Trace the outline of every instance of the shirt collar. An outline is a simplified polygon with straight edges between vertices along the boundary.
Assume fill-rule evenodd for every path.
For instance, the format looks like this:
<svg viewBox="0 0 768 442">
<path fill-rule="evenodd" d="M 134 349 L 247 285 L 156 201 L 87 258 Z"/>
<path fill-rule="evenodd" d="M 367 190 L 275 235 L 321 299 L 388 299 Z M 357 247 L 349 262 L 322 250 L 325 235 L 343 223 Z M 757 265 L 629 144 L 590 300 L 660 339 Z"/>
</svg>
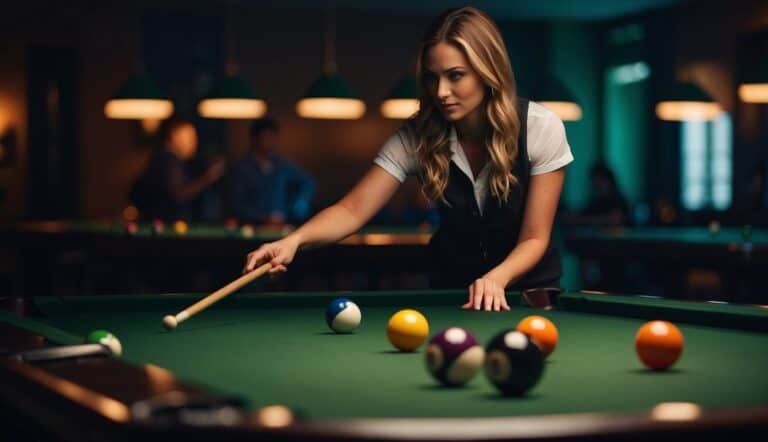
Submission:
<svg viewBox="0 0 768 442">
<path fill-rule="evenodd" d="M 473 175 L 470 164 L 462 147 L 459 143 L 455 127 L 452 125 L 450 129 L 449 138 L 450 147 L 452 155 L 451 159 L 457 166 L 473 183 L 476 181 Z M 477 179 L 484 179 L 488 172 L 489 164 L 487 161 L 479 173 Z"/>
</svg>

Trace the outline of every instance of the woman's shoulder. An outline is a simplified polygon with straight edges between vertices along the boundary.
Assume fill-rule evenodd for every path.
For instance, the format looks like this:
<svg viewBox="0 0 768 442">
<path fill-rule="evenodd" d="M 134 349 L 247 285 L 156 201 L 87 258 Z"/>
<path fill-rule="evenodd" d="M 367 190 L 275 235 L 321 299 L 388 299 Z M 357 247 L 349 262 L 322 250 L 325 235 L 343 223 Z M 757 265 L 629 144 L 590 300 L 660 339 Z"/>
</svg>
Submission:
<svg viewBox="0 0 768 442">
<path fill-rule="evenodd" d="M 527 125 L 529 130 L 532 128 L 545 127 L 553 125 L 562 124 L 562 122 L 558 116 L 554 112 L 542 105 L 536 102 L 531 100 L 529 104 L 527 116 Z"/>
<path fill-rule="evenodd" d="M 527 118 L 527 130 L 528 146 L 534 148 L 541 144 L 561 144 L 565 137 L 565 127 L 560 117 L 551 110 L 540 104 L 530 100 Z"/>
<path fill-rule="evenodd" d="M 415 154 L 418 143 L 418 138 L 416 126 L 414 120 L 408 120 L 400 126 L 396 132 L 392 133 L 382 146 L 382 150 L 391 152 L 395 151 L 399 153 L 399 155 L 411 155 Z"/>
<path fill-rule="evenodd" d="M 417 131 L 416 127 L 416 123 L 414 119 L 409 119 L 403 124 L 393 136 L 396 136 L 405 148 L 407 151 L 411 152 L 415 151 L 418 141 Z"/>
<path fill-rule="evenodd" d="M 564 125 L 562 121 L 553 111 L 534 101 L 530 101 L 527 119 L 527 146 L 528 156 L 532 165 L 532 174 L 544 173 L 564 166 L 574 160 L 568 144 Z"/>
</svg>

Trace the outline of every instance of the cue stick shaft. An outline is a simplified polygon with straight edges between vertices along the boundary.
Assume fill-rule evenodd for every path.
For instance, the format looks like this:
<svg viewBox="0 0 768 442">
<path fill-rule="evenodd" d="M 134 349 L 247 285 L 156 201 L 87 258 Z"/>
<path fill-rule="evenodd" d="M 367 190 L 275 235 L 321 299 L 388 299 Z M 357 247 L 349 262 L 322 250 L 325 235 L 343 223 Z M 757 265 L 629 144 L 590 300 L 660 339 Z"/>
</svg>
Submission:
<svg viewBox="0 0 768 442">
<path fill-rule="evenodd" d="M 268 272 L 272 267 L 272 263 L 266 263 L 261 266 L 231 282 L 225 286 L 221 288 L 177 314 L 175 319 L 180 323 L 203 310 L 258 278 Z"/>
</svg>

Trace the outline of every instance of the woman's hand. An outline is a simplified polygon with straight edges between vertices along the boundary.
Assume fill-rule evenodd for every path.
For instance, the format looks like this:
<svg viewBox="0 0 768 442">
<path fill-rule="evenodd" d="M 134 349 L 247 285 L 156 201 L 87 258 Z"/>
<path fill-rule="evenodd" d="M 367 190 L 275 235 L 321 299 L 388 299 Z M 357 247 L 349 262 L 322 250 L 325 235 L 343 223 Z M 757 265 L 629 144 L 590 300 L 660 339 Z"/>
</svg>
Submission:
<svg viewBox="0 0 768 442">
<path fill-rule="evenodd" d="M 461 307 L 464 309 L 470 309 L 492 311 L 511 310 L 507 303 L 504 289 L 506 284 L 492 274 L 488 273 L 474 281 L 469 287 L 469 301 Z"/>
<path fill-rule="evenodd" d="M 247 273 L 264 264 L 270 262 L 273 266 L 268 273 L 273 274 L 281 273 L 287 271 L 287 265 L 291 263 L 299 246 L 299 240 L 292 235 L 290 235 L 278 241 L 263 244 L 257 249 L 248 254 L 246 259 L 246 263 L 243 269 L 243 274 Z"/>
</svg>

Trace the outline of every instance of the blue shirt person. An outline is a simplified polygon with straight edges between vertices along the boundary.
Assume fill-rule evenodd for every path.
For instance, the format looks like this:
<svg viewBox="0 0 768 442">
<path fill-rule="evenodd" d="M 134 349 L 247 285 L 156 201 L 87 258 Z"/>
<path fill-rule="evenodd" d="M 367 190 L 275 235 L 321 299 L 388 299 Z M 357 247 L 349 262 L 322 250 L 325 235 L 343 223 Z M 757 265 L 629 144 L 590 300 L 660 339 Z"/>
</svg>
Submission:
<svg viewBox="0 0 768 442">
<path fill-rule="evenodd" d="M 233 214 L 240 219 L 247 222 L 266 223 L 301 222 L 309 217 L 311 210 L 311 202 L 315 189 L 314 180 L 303 170 L 278 154 L 278 125 L 270 119 L 262 119 L 254 122 L 251 128 L 251 151 L 233 167 L 231 173 L 231 198 Z"/>
</svg>

